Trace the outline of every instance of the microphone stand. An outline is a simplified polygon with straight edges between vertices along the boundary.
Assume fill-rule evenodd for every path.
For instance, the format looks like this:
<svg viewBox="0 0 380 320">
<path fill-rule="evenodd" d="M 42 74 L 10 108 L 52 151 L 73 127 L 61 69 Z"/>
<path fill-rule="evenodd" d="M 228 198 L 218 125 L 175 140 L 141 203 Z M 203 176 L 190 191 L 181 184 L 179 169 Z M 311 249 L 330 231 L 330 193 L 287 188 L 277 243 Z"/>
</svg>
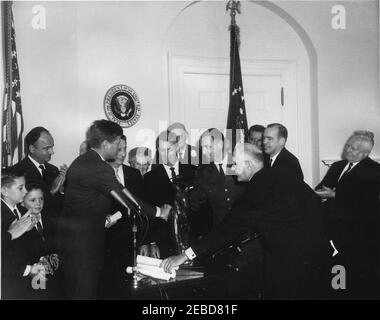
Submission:
<svg viewBox="0 0 380 320">
<path fill-rule="evenodd" d="M 136 215 L 141 215 L 141 207 L 137 205 L 130 201 L 128 201 L 129 206 L 129 210 L 132 211 L 132 223 L 133 243 L 133 256 L 132 277 L 132 284 L 135 289 L 138 287 L 137 266 L 137 230 Z"/>
</svg>

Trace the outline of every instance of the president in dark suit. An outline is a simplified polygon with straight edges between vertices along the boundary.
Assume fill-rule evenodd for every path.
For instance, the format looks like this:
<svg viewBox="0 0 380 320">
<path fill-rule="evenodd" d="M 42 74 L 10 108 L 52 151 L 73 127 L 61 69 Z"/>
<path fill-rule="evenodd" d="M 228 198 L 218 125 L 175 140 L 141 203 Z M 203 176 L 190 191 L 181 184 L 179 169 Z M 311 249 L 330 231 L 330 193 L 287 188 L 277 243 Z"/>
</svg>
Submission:
<svg viewBox="0 0 380 320">
<path fill-rule="evenodd" d="M 325 211 L 325 219 L 329 232 L 329 236 L 338 252 L 334 259 L 336 264 L 340 264 L 345 267 L 347 276 L 346 290 L 340 290 L 338 297 L 359 299 L 366 298 L 379 298 L 379 281 L 378 277 L 380 240 L 379 209 L 380 179 L 380 164 L 372 160 L 369 156 L 374 144 L 374 135 L 368 131 L 355 131 L 345 144 L 342 154 L 343 160 L 333 163 L 326 175 L 316 188 L 320 196 L 327 200 L 323 204 Z"/>
<path fill-rule="evenodd" d="M 292 171 L 300 180 L 303 180 L 303 173 L 299 162 L 296 156 L 295 156 L 285 148 L 285 146 L 288 136 L 288 132 L 285 126 L 278 123 L 274 123 L 268 125 L 264 132 L 263 143 L 263 147 L 264 151 L 269 157 L 265 157 L 265 167 L 269 168 L 274 167 L 280 166 L 285 167 Z"/>
<path fill-rule="evenodd" d="M 329 283 L 327 276 L 330 270 L 325 267 L 329 252 L 328 241 L 324 234 L 320 218 L 318 198 L 311 189 L 284 168 L 264 169 L 262 153 L 252 144 L 241 144 L 236 147 L 234 157 L 236 172 L 239 180 L 249 182 L 247 189 L 237 202 L 232 211 L 219 227 L 215 229 L 207 236 L 194 244 L 181 255 L 164 260 L 162 266 L 168 271 L 187 260 L 209 253 L 231 242 L 245 232 L 256 230 L 260 232 L 262 244 L 264 248 L 264 276 L 263 299 L 272 299 L 323 298 L 323 286 L 327 287 Z"/>
<path fill-rule="evenodd" d="M 104 260 L 105 223 L 110 207 L 111 195 L 117 195 L 121 202 L 124 202 L 122 195 L 128 193 L 118 181 L 112 168 L 106 161 L 115 159 L 119 149 L 120 138 L 123 133 L 121 127 L 116 123 L 105 120 L 96 120 L 87 131 L 87 139 L 90 149 L 85 153 L 74 160 L 67 173 L 67 184 L 64 205 L 58 231 L 60 246 L 60 255 L 62 259 L 62 265 L 65 276 L 65 281 L 68 298 L 87 299 L 96 298 L 99 276 Z M 153 217 L 156 213 L 154 209 L 150 211 L 144 211 L 146 215 Z M 161 210 L 161 216 L 167 218 L 168 212 Z"/>
<path fill-rule="evenodd" d="M 54 139 L 48 130 L 43 127 L 34 127 L 25 137 L 25 152 L 27 156 L 11 168 L 18 172 L 22 172 L 25 174 L 26 184 L 36 183 L 42 186 L 45 197 L 45 205 L 42 214 L 45 230 L 49 238 L 54 241 L 59 214 L 62 208 L 63 198 L 63 185 L 67 168 L 67 165 L 62 165 L 59 169 L 55 166 L 49 163 L 54 152 Z"/>
<path fill-rule="evenodd" d="M 106 221 L 106 234 L 104 266 L 101 277 L 101 288 L 99 292 L 100 297 L 105 298 L 121 298 L 126 267 L 133 265 L 133 235 L 132 228 L 133 224 L 130 211 L 115 201 L 113 201 L 109 212 L 108 219 L 117 212 L 120 212 L 122 215 L 120 219 L 114 222 L 110 222 Z M 143 180 L 140 171 L 131 167 L 124 165 L 124 161 L 126 157 L 127 140 L 125 135 L 121 135 L 118 152 L 114 161 L 108 162 L 114 170 L 115 174 L 121 185 L 127 188 L 136 198 L 141 199 L 143 195 Z M 137 249 L 143 239 L 141 238 L 145 232 L 146 224 L 139 223 L 137 237 Z"/>
</svg>

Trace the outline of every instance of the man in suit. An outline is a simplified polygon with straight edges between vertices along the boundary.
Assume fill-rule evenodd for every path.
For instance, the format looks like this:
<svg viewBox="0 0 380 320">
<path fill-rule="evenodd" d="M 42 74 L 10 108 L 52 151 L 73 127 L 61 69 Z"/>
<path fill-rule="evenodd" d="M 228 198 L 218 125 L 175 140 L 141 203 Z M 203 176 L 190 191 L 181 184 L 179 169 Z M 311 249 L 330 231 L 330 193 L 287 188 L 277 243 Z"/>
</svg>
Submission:
<svg viewBox="0 0 380 320">
<path fill-rule="evenodd" d="M 265 254 L 264 259 L 264 276 L 263 299 L 323 298 L 323 286 L 329 286 L 327 278 L 329 271 L 326 267 L 326 260 L 329 254 L 328 239 L 324 236 L 319 214 L 319 203 L 318 198 L 311 189 L 284 168 L 279 167 L 268 170 L 264 168 L 263 155 L 256 147 L 250 144 L 237 144 L 234 155 L 235 168 L 239 181 L 248 181 L 248 186 L 245 192 L 237 202 L 232 211 L 219 227 L 214 230 L 206 237 L 195 243 L 182 254 L 165 260 L 161 265 L 168 271 L 186 261 L 213 251 L 231 242 L 242 234 L 250 230 L 256 230 L 260 232 Z"/>
<path fill-rule="evenodd" d="M 211 229 L 219 224 L 231 209 L 234 203 L 244 190 L 245 184 L 238 182 L 234 173 L 227 165 L 228 160 L 227 145 L 227 141 L 219 130 L 214 128 L 210 128 L 201 135 L 199 144 L 200 144 L 201 163 L 196 172 L 194 186 L 195 191 L 191 194 L 190 205 L 193 207 L 194 211 L 198 211 L 198 215 L 193 218 L 199 220 L 197 225 L 200 229 L 198 235 L 203 235 L 208 233 Z"/>
<path fill-rule="evenodd" d="M 106 298 L 122 298 L 123 277 L 125 276 L 125 270 L 127 266 L 132 266 L 133 260 L 133 242 L 132 221 L 128 210 L 115 201 L 113 201 L 107 218 L 106 225 L 105 261 L 101 279 L 101 291 L 98 293 Z M 126 136 L 122 135 L 119 145 L 118 152 L 114 160 L 109 163 L 114 170 L 115 174 L 121 185 L 127 188 L 137 199 L 141 199 L 143 195 L 143 180 L 139 170 L 130 167 L 123 164 L 126 157 L 127 141 Z M 139 224 L 138 227 L 137 247 L 141 244 L 141 238 L 145 232 L 146 225 Z M 110 217 L 117 212 L 120 212 L 122 215 L 120 219 L 113 222 L 109 221 Z"/>
<path fill-rule="evenodd" d="M 60 245 L 60 255 L 62 259 L 62 265 L 65 276 L 65 281 L 68 298 L 81 299 L 95 299 L 97 292 L 99 275 L 104 263 L 105 226 L 106 216 L 109 212 L 112 196 L 127 207 L 124 195 L 133 203 L 133 195 L 118 182 L 114 170 L 106 161 L 115 159 L 119 149 L 120 138 L 123 133 L 121 127 L 116 123 L 105 120 L 97 120 L 91 125 L 86 134 L 89 148 L 87 152 L 74 160 L 67 172 L 67 184 L 63 209 L 58 230 Z M 157 215 L 156 209 L 147 207 L 141 211 L 150 218 Z M 165 210 L 161 209 L 158 214 L 166 220 L 170 209 Z"/>
<path fill-rule="evenodd" d="M 278 123 L 274 123 L 268 125 L 264 132 L 263 145 L 264 151 L 269 157 L 264 165 L 269 168 L 272 167 L 282 166 L 287 168 L 294 172 L 299 179 L 303 181 L 303 173 L 297 157 L 295 156 L 285 148 L 285 146 L 288 136 L 288 132 L 285 126 Z"/>
<path fill-rule="evenodd" d="M 67 167 L 64 163 L 59 169 L 53 165 L 49 163 L 54 152 L 54 139 L 48 130 L 43 127 L 34 127 L 25 137 L 25 152 L 27 156 L 22 160 L 12 167 L 16 171 L 25 173 L 26 184 L 35 183 L 40 184 L 43 188 L 45 196 L 45 206 L 42 212 L 44 223 L 45 234 L 53 241 L 55 237 L 58 220 L 63 201 L 63 194 L 62 193 Z"/>
<path fill-rule="evenodd" d="M 329 232 L 329 236 L 338 254 L 334 258 L 335 263 L 345 266 L 347 278 L 346 290 L 339 290 L 337 297 L 358 299 L 365 298 L 379 298 L 379 282 L 378 278 L 380 229 L 379 222 L 380 165 L 369 157 L 374 144 L 374 136 L 372 132 L 366 131 L 355 131 L 347 141 L 343 149 L 341 161 L 333 163 L 326 175 L 316 188 L 318 195 L 322 198 L 328 200 L 323 203 L 325 210 L 325 219 Z"/>
<path fill-rule="evenodd" d="M 189 136 L 187 131 L 185 127 L 182 123 L 176 122 L 169 126 L 167 130 L 170 132 L 172 132 L 179 137 L 178 142 L 178 155 L 180 163 L 185 164 L 189 164 L 197 166 L 199 164 L 199 160 L 198 153 L 195 147 L 187 143 Z"/>
<path fill-rule="evenodd" d="M 152 169 L 144 177 L 144 192 L 145 200 L 156 206 L 160 206 L 167 204 L 174 206 L 177 191 L 175 187 L 176 184 L 191 186 L 193 183 L 196 167 L 192 165 L 181 163 L 178 156 L 178 145 L 179 137 L 171 131 L 162 131 L 156 139 L 156 145 L 158 154 L 159 163 L 152 166 Z M 157 240 L 161 256 L 165 257 L 172 253 L 174 249 L 173 239 L 171 239 L 171 232 L 169 223 L 164 222 L 156 219 L 151 228 L 151 238 Z"/>
<path fill-rule="evenodd" d="M 144 176 L 149 170 L 152 163 L 152 153 L 150 149 L 146 147 L 136 147 L 132 149 L 131 149 L 128 154 L 128 161 L 131 167 L 136 169 L 140 171 L 141 175 Z"/>
<path fill-rule="evenodd" d="M 250 127 L 248 133 L 248 143 L 250 143 L 257 146 L 261 151 L 263 147 L 263 137 L 265 129 L 265 127 L 261 125 L 257 125 L 257 124 Z"/>
</svg>

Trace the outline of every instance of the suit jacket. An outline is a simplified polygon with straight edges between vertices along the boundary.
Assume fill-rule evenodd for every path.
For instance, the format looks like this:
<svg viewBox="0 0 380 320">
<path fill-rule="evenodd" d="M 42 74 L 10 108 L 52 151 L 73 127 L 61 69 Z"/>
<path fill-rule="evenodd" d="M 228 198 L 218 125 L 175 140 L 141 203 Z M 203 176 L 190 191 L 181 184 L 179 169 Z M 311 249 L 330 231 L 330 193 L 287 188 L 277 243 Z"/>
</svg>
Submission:
<svg viewBox="0 0 380 320">
<path fill-rule="evenodd" d="M 199 210 L 193 216 L 194 224 L 198 230 L 197 234 L 200 235 L 207 234 L 211 229 L 213 227 L 221 223 L 221 222 L 231 209 L 235 202 L 245 189 L 246 184 L 237 181 L 236 176 L 227 174 L 223 177 L 217 168 L 214 164 L 203 164 L 196 171 L 194 184 L 195 190 L 190 199 L 192 206 L 199 207 L 200 203 L 202 205 Z"/>
<path fill-rule="evenodd" d="M 173 184 L 170 180 L 163 165 L 159 164 L 153 166 L 151 171 L 146 173 L 144 177 L 144 192 L 145 200 L 155 206 L 161 206 L 167 203 L 174 207 L 174 203 L 176 194 L 176 190 Z M 149 242 L 157 242 L 160 249 L 161 256 L 165 257 L 172 253 L 174 246 L 173 240 L 171 237 L 171 231 L 169 223 L 161 219 L 157 218 L 151 223 L 147 240 Z M 189 186 L 193 185 L 194 175 L 196 168 L 195 166 L 179 163 L 179 169 L 178 182 Z"/>
<path fill-rule="evenodd" d="M 327 239 L 324 234 L 319 212 L 319 200 L 312 190 L 304 183 L 295 177 L 289 175 L 287 171 L 280 167 L 269 169 L 263 169 L 255 174 L 249 183 L 246 190 L 236 202 L 232 210 L 225 220 L 208 235 L 192 246 L 195 253 L 200 256 L 209 253 L 234 241 L 247 232 L 260 232 L 264 250 L 264 298 L 294 298 L 307 297 L 321 280 L 311 283 L 314 277 L 309 274 L 313 270 L 321 270 L 322 262 L 326 261 L 329 252 Z M 303 283 L 307 283 L 310 288 L 304 288 Z"/>
<path fill-rule="evenodd" d="M 316 189 L 326 186 L 330 188 L 336 188 L 336 192 L 335 199 L 328 200 L 324 205 L 328 212 L 326 214 L 327 222 L 330 228 L 330 234 L 339 249 L 345 247 L 360 246 L 360 251 L 366 250 L 370 250 L 370 243 L 377 243 L 379 240 L 379 217 L 378 213 L 379 207 L 380 179 L 380 164 L 367 157 L 361 161 L 338 181 L 339 177 L 347 164 L 346 160 L 335 162 L 329 169 L 325 176 Z"/>
<path fill-rule="evenodd" d="M 43 188 L 45 201 L 43 210 L 41 214 L 43 218 L 45 232 L 53 246 L 56 233 L 56 229 L 59 217 L 59 214 L 62 208 L 63 199 L 63 195 L 57 193 L 53 196 L 50 192 L 53 182 L 59 174 L 58 168 L 53 165 L 49 163 L 45 163 L 46 172 L 45 174 L 45 178 L 43 178 L 39 171 L 29 158 L 28 156 L 22 160 L 12 167 L 12 169 L 25 174 L 26 184 L 35 183 L 40 184 Z"/>
<path fill-rule="evenodd" d="M 111 199 L 110 192 L 114 190 L 121 194 L 123 188 L 116 178 L 115 173 L 111 166 L 101 159 L 98 153 L 93 150 L 89 150 L 74 160 L 67 172 L 67 184 L 64 205 L 59 225 L 58 233 L 60 245 L 60 251 L 62 258 L 62 266 L 66 277 L 67 293 L 69 298 L 95 298 L 99 273 L 103 265 L 104 257 L 105 219 L 110 209 Z M 155 210 L 144 212 L 149 215 L 155 215 Z"/>
<path fill-rule="evenodd" d="M 133 260 L 133 236 L 132 227 L 133 223 L 131 217 L 128 217 L 127 210 L 113 200 L 109 214 L 111 215 L 118 211 L 122 212 L 122 218 L 114 225 L 106 230 L 105 247 L 104 267 L 101 275 L 99 292 L 98 293 L 100 298 L 122 298 L 122 291 L 123 279 L 125 275 L 125 270 L 127 266 L 132 266 Z M 143 179 L 139 170 L 123 165 L 124 185 L 135 197 L 141 199 L 143 194 Z M 139 219 L 137 219 L 137 247 L 139 246 L 142 237 L 146 229 L 146 223 L 141 224 Z M 142 200 L 138 200 L 141 206 Z"/>
<path fill-rule="evenodd" d="M 34 228 L 24 234 L 20 237 L 14 240 L 10 240 L 9 234 L 7 231 L 10 225 L 16 218 L 14 214 L 2 200 L 1 206 L 2 224 L 1 222 L 2 242 L 2 292 L 2 297 L 6 299 L 29 299 L 40 298 L 44 296 L 44 290 L 33 290 L 30 276 L 22 277 L 27 265 L 32 265 L 38 262 L 41 256 L 49 254 L 48 247 L 36 229 Z M 19 207 L 20 214 L 24 214 L 26 211 Z M 49 289 L 48 283 L 46 288 Z"/>
<path fill-rule="evenodd" d="M 295 156 L 285 148 L 283 148 L 278 155 L 276 159 L 272 165 L 272 167 L 276 167 L 281 166 L 285 167 L 292 171 L 299 179 L 303 180 L 303 173 L 299 162 L 296 156 Z M 270 168 L 269 161 L 270 157 L 267 157 L 266 160 L 265 167 Z"/>
</svg>

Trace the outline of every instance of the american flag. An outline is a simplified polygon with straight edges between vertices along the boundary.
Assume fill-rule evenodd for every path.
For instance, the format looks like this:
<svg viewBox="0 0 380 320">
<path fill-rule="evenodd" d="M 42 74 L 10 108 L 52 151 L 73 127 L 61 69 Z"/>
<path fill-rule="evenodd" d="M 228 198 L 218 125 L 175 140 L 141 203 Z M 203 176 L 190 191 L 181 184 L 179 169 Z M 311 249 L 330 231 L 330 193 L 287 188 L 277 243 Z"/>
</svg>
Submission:
<svg viewBox="0 0 380 320">
<path fill-rule="evenodd" d="M 14 26 L 11 2 L 6 1 L 2 3 L 3 5 L 3 19 L 5 34 L 4 40 L 5 66 L 6 73 L 5 82 L 5 88 L 3 108 L 2 133 L 2 167 L 10 166 L 16 163 L 22 159 L 23 150 L 22 145 L 22 137 L 24 126 L 23 121 L 21 101 L 20 90 L 20 81 L 17 57 Z"/>
<path fill-rule="evenodd" d="M 239 51 L 239 27 L 235 24 L 231 24 L 230 29 L 231 44 L 230 53 L 230 85 L 229 108 L 227 122 L 227 129 L 231 129 L 232 137 L 232 151 L 238 142 L 243 142 L 248 130 L 247 120 L 243 87 L 241 69 Z"/>
</svg>

